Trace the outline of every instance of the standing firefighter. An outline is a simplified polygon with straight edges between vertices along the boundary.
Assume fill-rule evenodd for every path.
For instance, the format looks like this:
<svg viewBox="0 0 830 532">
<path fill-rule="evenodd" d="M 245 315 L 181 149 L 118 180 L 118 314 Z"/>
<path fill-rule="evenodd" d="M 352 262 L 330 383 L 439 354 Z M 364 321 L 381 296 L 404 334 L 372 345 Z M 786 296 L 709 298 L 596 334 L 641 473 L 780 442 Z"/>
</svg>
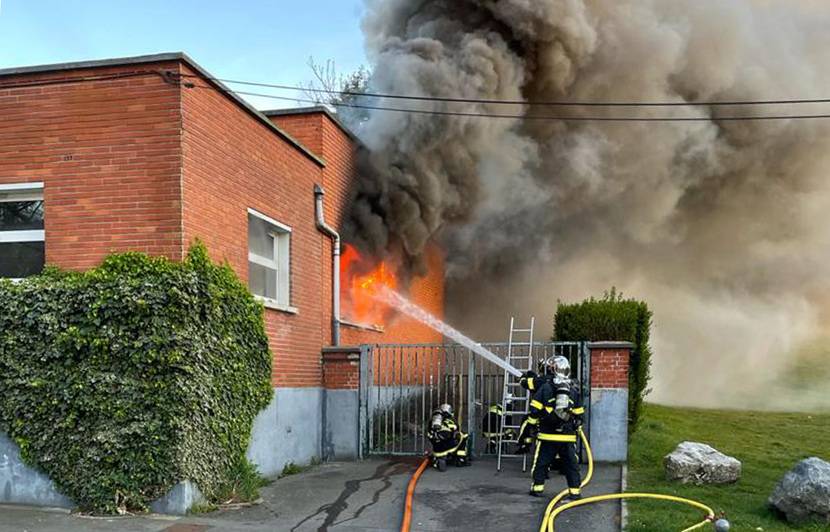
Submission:
<svg viewBox="0 0 830 532">
<path fill-rule="evenodd" d="M 570 365 L 566 357 L 557 356 L 546 360 L 548 379 L 541 383 L 531 402 L 529 420 L 538 427 L 532 472 L 533 482 L 531 486 L 530 495 L 538 497 L 542 495 L 549 467 L 559 457 L 563 473 L 566 477 L 569 491 L 567 498 L 573 500 L 581 498 L 580 487 L 581 480 L 576 449 L 577 430 L 580 425 L 584 409 L 581 404 L 577 386 L 570 380 Z"/>
<path fill-rule="evenodd" d="M 527 453 L 533 445 L 538 431 L 538 418 L 534 418 L 528 415 L 523 417 L 519 431 L 517 453 L 522 454 Z M 528 371 L 523 374 L 519 381 L 521 387 L 529 391 L 532 398 L 541 386 L 547 381 L 548 377 L 546 374 L 546 364 L 547 360 L 540 360 L 538 366 L 540 375 L 533 371 Z"/>
<path fill-rule="evenodd" d="M 457 423 L 454 418 L 452 408 L 449 404 L 442 404 L 434 411 L 429 424 L 427 436 L 432 446 L 432 465 L 441 471 L 445 470 L 448 463 L 454 463 L 459 467 L 469 465 L 468 458 L 468 445 L 467 434 L 460 431 Z"/>
</svg>

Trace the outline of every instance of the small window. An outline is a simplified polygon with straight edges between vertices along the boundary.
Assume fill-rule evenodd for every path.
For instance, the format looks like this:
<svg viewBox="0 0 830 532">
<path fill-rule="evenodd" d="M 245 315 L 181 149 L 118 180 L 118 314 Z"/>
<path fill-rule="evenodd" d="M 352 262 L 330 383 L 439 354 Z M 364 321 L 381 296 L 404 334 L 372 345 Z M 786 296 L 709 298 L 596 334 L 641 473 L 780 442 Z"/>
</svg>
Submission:
<svg viewBox="0 0 830 532">
<path fill-rule="evenodd" d="M 290 304 L 290 228 L 264 215 L 250 209 L 248 210 L 249 288 L 253 294 L 263 299 L 267 306 L 292 311 Z"/>
<path fill-rule="evenodd" d="M 26 183 L 22 184 L 0 185 L 0 277 L 13 278 L 21 278 L 41 273 L 45 262 L 45 247 L 43 183 Z"/>
</svg>

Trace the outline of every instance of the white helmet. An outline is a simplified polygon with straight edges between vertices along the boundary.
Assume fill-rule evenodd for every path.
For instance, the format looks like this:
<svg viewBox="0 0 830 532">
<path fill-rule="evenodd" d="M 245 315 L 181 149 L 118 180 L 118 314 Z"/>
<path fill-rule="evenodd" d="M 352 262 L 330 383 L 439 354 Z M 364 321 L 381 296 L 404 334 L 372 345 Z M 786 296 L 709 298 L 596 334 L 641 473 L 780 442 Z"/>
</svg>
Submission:
<svg viewBox="0 0 830 532">
<path fill-rule="evenodd" d="M 451 416 L 453 415 L 453 410 L 450 404 L 444 403 L 439 406 L 438 411 L 443 414 Z"/>
<path fill-rule="evenodd" d="M 550 367 L 550 371 L 554 376 L 556 378 L 565 380 L 566 379 L 570 379 L 571 369 L 569 360 L 563 356 L 556 356 L 551 360 Z"/>
</svg>

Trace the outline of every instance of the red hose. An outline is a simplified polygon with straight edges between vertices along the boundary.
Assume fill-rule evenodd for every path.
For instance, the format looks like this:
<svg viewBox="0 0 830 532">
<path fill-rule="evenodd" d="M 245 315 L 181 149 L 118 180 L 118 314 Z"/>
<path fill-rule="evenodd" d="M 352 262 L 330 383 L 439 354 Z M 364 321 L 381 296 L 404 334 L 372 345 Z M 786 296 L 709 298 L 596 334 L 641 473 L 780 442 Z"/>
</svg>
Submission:
<svg viewBox="0 0 830 532">
<path fill-rule="evenodd" d="M 412 510 L 412 503 L 415 487 L 420 477 L 429 464 L 430 458 L 424 458 L 420 465 L 411 478 L 407 488 L 403 518 L 401 528 L 401 532 L 410 532 Z"/>
</svg>

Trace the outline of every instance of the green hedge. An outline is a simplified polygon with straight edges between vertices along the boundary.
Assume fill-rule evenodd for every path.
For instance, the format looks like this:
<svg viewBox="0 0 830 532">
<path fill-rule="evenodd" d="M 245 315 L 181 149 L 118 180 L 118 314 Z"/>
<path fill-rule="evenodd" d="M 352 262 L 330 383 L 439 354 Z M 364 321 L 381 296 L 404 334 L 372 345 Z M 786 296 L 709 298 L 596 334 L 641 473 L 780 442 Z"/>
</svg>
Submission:
<svg viewBox="0 0 830 532">
<path fill-rule="evenodd" d="M 558 303 L 554 326 L 554 339 L 560 341 L 596 341 L 609 340 L 628 341 L 636 344 L 630 359 L 631 369 L 629 377 L 629 421 L 631 428 L 635 429 L 640 417 L 644 398 L 649 392 L 648 384 L 650 379 L 651 353 L 649 341 L 652 314 L 645 302 L 625 298 L 613 288 L 600 299 L 591 298 L 576 304 Z"/>
<path fill-rule="evenodd" d="M 25 462 L 44 471 L 81 509 L 107 513 L 143 509 L 181 480 L 193 480 L 209 499 L 224 491 L 233 474 L 246 466 L 245 453 L 255 415 L 271 401 L 271 358 L 262 320 L 262 309 L 229 267 L 212 264 L 203 245 L 196 244 L 182 263 L 135 253 L 112 255 L 98 268 L 78 274 L 51 269 L 17 284 L 0 280 L 0 428 L 18 444 Z"/>
</svg>

